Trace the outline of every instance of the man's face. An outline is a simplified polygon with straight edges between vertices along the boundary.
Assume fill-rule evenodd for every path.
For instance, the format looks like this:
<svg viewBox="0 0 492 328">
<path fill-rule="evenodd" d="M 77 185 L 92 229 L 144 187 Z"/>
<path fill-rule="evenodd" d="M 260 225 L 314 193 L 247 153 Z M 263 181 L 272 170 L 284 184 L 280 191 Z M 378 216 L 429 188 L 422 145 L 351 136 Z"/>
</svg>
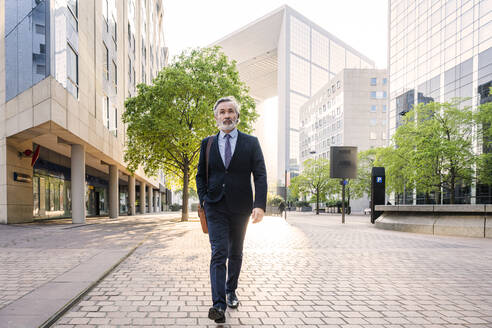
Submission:
<svg viewBox="0 0 492 328">
<path fill-rule="evenodd" d="M 224 131 L 229 131 L 233 130 L 236 126 L 238 122 L 238 118 L 232 102 L 223 102 L 218 105 L 216 109 L 216 113 L 215 117 L 217 122 L 217 126 Z"/>
</svg>

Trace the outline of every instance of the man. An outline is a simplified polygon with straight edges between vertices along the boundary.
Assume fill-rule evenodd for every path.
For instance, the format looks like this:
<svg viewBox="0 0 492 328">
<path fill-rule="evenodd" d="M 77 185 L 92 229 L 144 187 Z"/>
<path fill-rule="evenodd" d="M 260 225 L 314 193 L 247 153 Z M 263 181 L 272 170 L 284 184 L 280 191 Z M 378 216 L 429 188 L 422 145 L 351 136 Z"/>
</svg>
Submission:
<svg viewBox="0 0 492 328">
<path fill-rule="evenodd" d="M 200 204 L 204 207 L 207 219 L 211 249 L 210 275 L 213 305 L 209 311 L 208 317 L 218 323 L 225 323 L 225 311 L 227 307 L 238 308 L 239 301 L 235 293 L 241 268 L 243 243 L 250 214 L 254 223 L 258 223 L 263 219 L 267 196 L 267 182 L 265 164 L 260 145 L 257 138 L 241 132 L 236 129 L 238 122 L 240 109 L 239 105 L 233 97 L 225 97 L 218 100 L 214 106 L 214 115 L 220 132 L 215 135 L 210 149 L 208 169 L 208 182 L 207 184 L 206 152 L 208 137 L 202 141 L 196 181 Z M 254 177 L 255 195 L 254 203 L 251 182 L 251 173 Z"/>
</svg>

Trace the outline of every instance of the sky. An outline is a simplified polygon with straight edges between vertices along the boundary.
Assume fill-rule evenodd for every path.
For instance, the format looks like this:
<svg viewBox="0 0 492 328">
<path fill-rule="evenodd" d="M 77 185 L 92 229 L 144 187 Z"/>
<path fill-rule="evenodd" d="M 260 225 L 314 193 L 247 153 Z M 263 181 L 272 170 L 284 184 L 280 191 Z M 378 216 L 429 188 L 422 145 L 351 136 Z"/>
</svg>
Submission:
<svg viewBox="0 0 492 328">
<path fill-rule="evenodd" d="M 203 47 L 208 45 L 278 8 L 286 4 L 366 56 L 374 61 L 377 68 L 387 68 L 387 18 L 388 0 L 252 0 L 245 1 L 231 0 L 164 0 L 165 36 L 171 59 L 185 49 L 191 47 Z"/>
</svg>

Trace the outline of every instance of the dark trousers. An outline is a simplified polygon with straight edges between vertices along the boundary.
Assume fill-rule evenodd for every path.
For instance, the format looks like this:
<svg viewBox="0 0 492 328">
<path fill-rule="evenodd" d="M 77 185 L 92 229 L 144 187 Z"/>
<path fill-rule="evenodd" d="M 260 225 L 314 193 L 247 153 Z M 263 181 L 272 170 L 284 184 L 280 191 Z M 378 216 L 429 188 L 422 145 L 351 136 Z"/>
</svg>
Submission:
<svg viewBox="0 0 492 328">
<path fill-rule="evenodd" d="M 250 213 L 239 214 L 231 213 L 224 199 L 216 203 L 209 204 L 205 202 L 205 208 L 209 233 L 209 238 L 211 246 L 211 251 L 210 274 L 213 306 L 226 310 L 226 293 L 236 291 L 237 285 L 242 263 L 243 248 L 243 244 Z"/>
</svg>

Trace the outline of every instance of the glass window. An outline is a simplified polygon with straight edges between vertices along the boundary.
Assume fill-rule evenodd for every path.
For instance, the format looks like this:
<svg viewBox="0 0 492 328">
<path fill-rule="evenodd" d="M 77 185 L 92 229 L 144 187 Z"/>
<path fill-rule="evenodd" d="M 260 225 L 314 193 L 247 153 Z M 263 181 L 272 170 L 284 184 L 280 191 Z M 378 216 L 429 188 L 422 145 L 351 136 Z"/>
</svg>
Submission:
<svg viewBox="0 0 492 328">
<path fill-rule="evenodd" d="M 70 45 L 71 44 L 67 44 L 67 87 L 68 91 L 74 95 L 74 97 L 78 98 L 78 83 L 79 85 L 78 76 L 78 55 Z"/>
<path fill-rule="evenodd" d="M 377 125 L 377 119 L 376 118 L 372 118 L 370 121 L 370 125 L 373 126 Z"/>
<path fill-rule="evenodd" d="M 103 125 L 107 128 L 109 129 L 109 97 L 105 96 L 103 98 L 103 110 L 102 117 Z"/>
<path fill-rule="evenodd" d="M 462 14 L 461 19 L 461 27 L 462 29 L 473 23 L 473 7 L 466 12 Z"/>
<path fill-rule="evenodd" d="M 9 81 L 6 84 L 6 100 L 14 98 L 18 93 L 18 69 L 17 40 L 17 34 L 18 30 L 16 29 L 5 38 L 5 53 L 6 57 L 5 61 L 6 77 L 6 81 Z"/>
<path fill-rule="evenodd" d="M 39 181 L 39 177 L 35 177 L 37 176 L 33 177 L 33 216 L 38 216 L 39 214 L 39 209 L 40 205 L 39 200 L 40 200 Z"/>
<path fill-rule="evenodd" d="M 16 1 L 6 1 L 4 2 L 5 10 L 5 35 L 8 35 L 11 31 L 17 24 L 17 10 L 18 10 Z"/>
<path fill-rule="evenodd" d="M 377 95 L 376 91 L 371 91 L 370 93 L 370 97 L 373 99 L 377 99 Z"/>
<path fill-rule="evenodd" d="M 373 140 L 377 139 L 377 133 L 375 132 L 370 132 L 370 139 Z"/>
<path fill-rule="evenodd" d="M 45 26 L 40 24 L 35 24 L 35 33 L 38 34 L 44 35 L 45 33 Z"/>
<path fill-rule="evenodd" d="M 113 61 L 112 60 L 113 72 L 113 83 L 116 89 L 117 85 L 117 66 L 115 62 Z"/>
<path fill-rule="evenodd" d="M 131 75 L 132 69 L 132 64 L 131 59 L 132 58 L 128 57 L 128 68 L 129 66 L 128 71 L 130 83 L 132 80 L 132 73 Z"/>
<path fill-rule="evenodd" d="M 109 18 L 108 14 L 109 10 L 108 6 L 109 8 L 108 0 L 104 0 L 102 1 L 103 11 L 103 17 L 105 22 L 106 30 L 107 32 L 109 29 L 109 21 L 108 23 Z"/>
<path fill-rule="evenodd" d="M 114 108 L 115 112 L 114 110 L 114 130 L 113 132 L 114 136 L 117 136 L 117 132 L 118 126 L 117 121 L 118 123 L 118 112 L 117 108 Z"/>
<path fill-rule="evenodd" d="M 484 0 L 482 1 L 480 1 L 479 8 L 479 13 L 480 17 L 484 17 L 487 14 L 492 10 L 492 2 L 489 0 L 488 1 Z"/>
<path fill-rule="evenodd" d="M 46 181 L 45 186 L 45 210 L 48 211 L 50 210 L 50 185 L 49 181 Z"/>
<path fill-rule="evenodd" d="M 447 16 L 456 11 L 456 0 L 449 0 L 446 2 L 445 9 L 445 15 Z"/>
<path fill-rule="evenodd" d="M 27 89 L 33 85 L 32 80 L 33 82 L 33 37 L 32 24 L 31 19 L 26 18 L 20 22 L 17 28 L 18 30 L 18 83 L 19 93 Z"/>
<path fill-rule="evenodd" d="M 372 112 L 376 112 L 377 110 L 377 105 L 371 105 L 371 107 L 370 111 Z"/>
<path fill-rule="evenodd" d="M 103 77 L 107 80 L 109 80 L 109 54 L 108 49 L 105 43 L 103 41 Z"/>
<path fill-rule="evenodd" d="M 382 81 L 383 85 L 386 85 L 387 83 L 387 78 L 383 78 Z"/>
<path fill-rule="evenodd" d="M 370 81 L 370 85 L 372 86 L 376 86 L 377 84 L 377 78 L 373 77 L 375 78 L 371 78 Z"/>
<path fill-rule="evenodd" d="M 116 46 L 117 34 L 117 22 L 115 17 L 113 15 L 114 26 L 113 37 L 115 44 Z"/>
<path fill-rule="evenodd" d="M 385 113 L 386 113 L 387 109 L 387 105 L 382 105 L 382 112 Z"/>
<path fill-rule="evenodd" d="M 78 0 L 67 0 L 67 6 L 70 10 L 74 17 L 78 17 Z"/>
</svg>

